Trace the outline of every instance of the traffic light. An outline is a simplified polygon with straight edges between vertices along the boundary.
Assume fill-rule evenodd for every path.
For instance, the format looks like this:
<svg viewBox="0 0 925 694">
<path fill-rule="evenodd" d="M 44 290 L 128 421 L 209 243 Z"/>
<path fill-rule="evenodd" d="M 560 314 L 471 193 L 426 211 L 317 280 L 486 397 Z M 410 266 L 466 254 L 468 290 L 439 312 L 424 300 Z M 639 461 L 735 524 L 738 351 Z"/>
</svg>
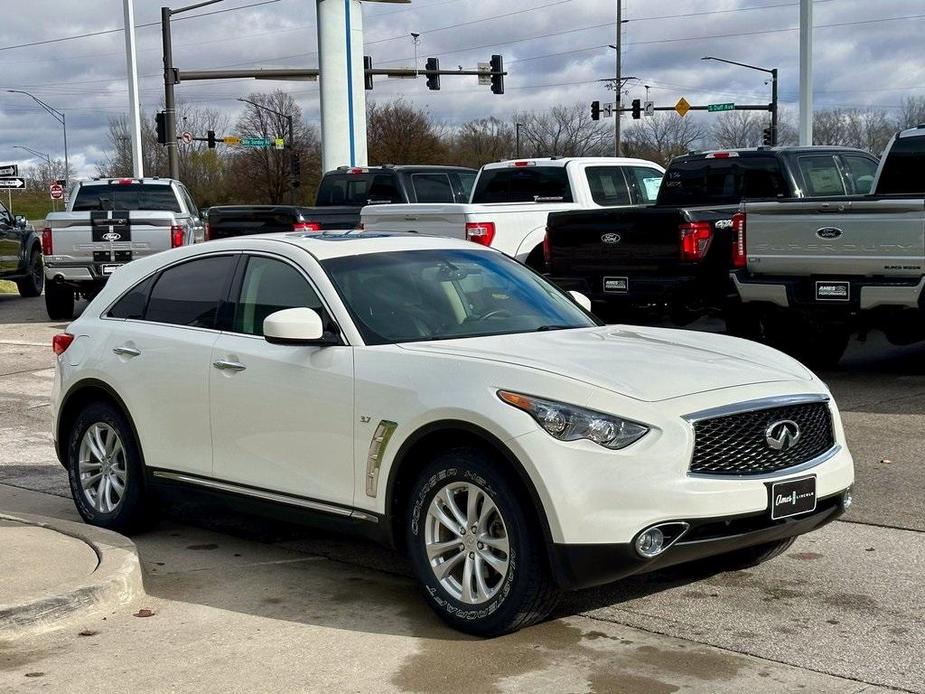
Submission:
<svg viewBox="0 0 925 694">
<path fill-rule="evenodd" d="M 167 145 L 166 122 L 166 112 L 158 112 L 155 117 L 156 127 L 157 142 L 163 145 Z"/>
<path fill-rule="evenodd" d="M 372 60 L 371 56 L 364 56 L 364 82 L 365 90 L 373 90 L 373 75 L 369 73 L 373 66 Z"/>
<path fill-rule="evenodd" d="M 208 130 L 207 133 L 207 141 L 209 149 L 214 149 L 216 146 L 216 135 L 214 130 Z"/>
<path fill-rule="evenodd" d="M 495 54 L 491 56 L 490 65 L 491 73 L 491 92 L 499 95 L 504 93 L 503 59 L 501 55 Z"/>
<path fill-rule="evenodd" d="M 631 113 L 633 119 L 641 119 L 641 99 L 633 99 L 631 103 Z"/>
<path fill-rule="evenodd" d="M 296 188 L 301 185 L 301 164 L 299 155 L 293 151 L 290 161 L 290 178 L 292 187 Z"/>
<path fill-rule="evenodd" d="M 601 113 L 600 105 L 600 101 L 595 100 L 591 104 L 591 116 L 592 120 L 596 121 L 600 120 L 600 111 Z"/>
<path fill-rule="evenodd" d="M 440 67 L 438 58 L 432 57 L 426 60 L 425 70 L 428 73 L 426 77 L 426 83 L 429 90 L 440 90 L 440 74 L 428 74 L 432 72 L 439 71 Z"/>
<path fill-rule="evenodd" d="M 775 135 L 773 127 L 768 127 L 763 130 L 763 145 L 768 146 L 775 146 Z"/>
</svg>

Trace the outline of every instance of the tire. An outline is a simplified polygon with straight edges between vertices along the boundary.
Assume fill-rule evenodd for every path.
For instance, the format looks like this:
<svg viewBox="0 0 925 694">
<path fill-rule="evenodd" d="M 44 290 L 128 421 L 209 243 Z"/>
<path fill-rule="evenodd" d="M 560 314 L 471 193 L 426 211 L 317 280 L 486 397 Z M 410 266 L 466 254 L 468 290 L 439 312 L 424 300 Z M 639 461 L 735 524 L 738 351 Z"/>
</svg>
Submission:
<svg viewBox="0 0 925 694">
<path fill-rule="evenodd" d="M 751 568 L 768 561 L 780 555 L 789 549 L 795 541 L 796 537 L 785 538 L 785 539 L 741 549 L 718 556 L 714 560 L 715 564 L 728 571 Z"/>
<path fill-rule="evenodd" d="M 727 307 L 724 313 L 727 334 L 732 336 L 755 341 L 760 341 L 763 335 L 761 317 L 758 309 L 754 308 L 750 310 L 741 305 L 733 305 Z"/>
<path fill-rule="evenodd" d="M 67 436 L 66 459 L 70 488 L 75 505 L 82 518 L 89 524 L 124 533 L 147 528 L 153 519 L 153 502 L 146 488 L 142 458 L 132 430 L 122 412 L 108 402 L 91 402 L 78 414 Z M 101 463 L 100 449 L 109 457 Z M 99 484 L 86 480 L 99 476 Z"/>
<path fill-rule="evenodd" d="M 532 269 L 536 272 L 541 274 L 546 271 L 546 262 L 542 246 L 538 246 L 532 250 L 526 259 L 524 264 Z"/>
<path fill-rule="evenodd" d="M 808 321 L 798 321 L 788 325 L 784 316 L 777 316 L 764 320 L 764 331 L 768 344 L 789 354 L 812 369 L 830 369 L 836 367 L 847 348 L 851 331 L 845 326 L 826 322 L 812 323 Z"/>
<path fill-rule="evenodd" d="M 501 474 L 493 457 L 482 449 L 464 447 L 448 450 L 437 455 L 421 472 L 414 486 L 405 522 L 407 545 L 415 573 L 430 606 L 449 625 L 466 633 L 487 637 L 509 633 L 543 620 L 555 606 L 559 593 L 550 576 L 541 531 L 529 517 L 522 494 Z M 448 546 L 443 552 L 433 554 L 435 565 L 452 564 L 443 580 L 438 578 L 428 556 L 428 542 L 445 542 Z M 467 570 L 481 573 L 481 584 L 474 573 L 469 574 L 468 600 L 463 588 Z M 459 510 L 456 515 L 443 500 L 447 491 Z M 460 513 L 467 525 L 449 529 Z M 448 524 L 438 522 L 433 510 L 441 511 Z M 467 511 L 471 494 L 476 495 L 473 512 Z M 500 572 L 484 559 L 487 555 L 495 566 L 504 565 Z M 491 540 L 491 546 L 481 543 L 481 539 Z M 458 546 L 449 546 L 454 540 L 460 541 Z"/>
<path fill-rule="evenodd" d="M 44 285 L 44 268 L 41 253 L 34 249 L 30 254 L 27 268 L 29 275 L 16 281 L 18 291 L 20 296 L 29 298 L 41 295 Z"/>
<path fill-rule="evenodd" d="M 75 297 L 74 290 L 65 285 L 54 283 L 48 283 L 45 287 L 45 301 L 47 314 L 51 320 L 72 320 L 74 313 Z"/>
</svg>

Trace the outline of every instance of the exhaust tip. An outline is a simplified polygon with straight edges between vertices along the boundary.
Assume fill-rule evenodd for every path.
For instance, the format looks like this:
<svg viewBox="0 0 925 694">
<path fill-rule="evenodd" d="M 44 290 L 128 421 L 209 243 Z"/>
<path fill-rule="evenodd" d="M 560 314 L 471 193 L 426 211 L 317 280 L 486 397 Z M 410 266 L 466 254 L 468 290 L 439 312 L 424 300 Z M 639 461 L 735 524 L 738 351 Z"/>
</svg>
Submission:
<svg viewBox="0 0 925 694">
<path fill-rule="evenodd" d="M 645 559 L 652 559 L 661 554 L 669 548 L 686 533 L 690 526 L 685 522 L 669 522 L 655 525 L 639 533 L 634 542 L 634 548 L 638 555 Z"/>
</svg>

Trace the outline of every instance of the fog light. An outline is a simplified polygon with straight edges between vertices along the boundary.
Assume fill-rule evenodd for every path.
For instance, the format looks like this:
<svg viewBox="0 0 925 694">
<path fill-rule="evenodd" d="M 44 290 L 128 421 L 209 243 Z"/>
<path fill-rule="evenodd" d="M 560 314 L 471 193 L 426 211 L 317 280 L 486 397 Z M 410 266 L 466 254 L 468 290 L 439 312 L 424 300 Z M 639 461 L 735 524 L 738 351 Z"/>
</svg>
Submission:
<svg viewBox="0 0 925 694">
<path fill-rule="evenodd" d="M 853 487 L 849 487 L 844 493 L 842 499 L 842 503 L 843 511 L 847 511 L 853 503 Z"/>
<path fill-rule="evenodd" d="M 662 552 L 665 547 L 665 537 L 663 533 L 659 528 L 655 527 L 645 531 L 638 536 L 635 543 L 636 550 L 639 555 L 646 558 L 653 558 Z"/>
</svg>

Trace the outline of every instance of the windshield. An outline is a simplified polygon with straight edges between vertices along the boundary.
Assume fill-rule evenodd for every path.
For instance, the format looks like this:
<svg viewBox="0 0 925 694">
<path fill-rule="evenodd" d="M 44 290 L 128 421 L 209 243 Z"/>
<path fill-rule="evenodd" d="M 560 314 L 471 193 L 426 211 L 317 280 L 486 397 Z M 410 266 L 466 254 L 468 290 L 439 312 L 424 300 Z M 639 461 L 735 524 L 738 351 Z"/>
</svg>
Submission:
<svg viewBox="0 0 925 694">
<path fill-rule="evenodd" d="M 72 210 L 74 212 L 100 210 L 132 210 L 181 212 L 177 197 L 169 185 L 134 183 L 127 184 L 93 185 L 81 186 L 78 190 Z"/>
<path fill-rule="evenodd" d="M 322 263 L 368 345 L 590 327 L 598 324 L 561 291 L 521 264 L 499 253 L 487 251 L 442 249 L 393 252 L 334 258 Z"/>
</svg>

